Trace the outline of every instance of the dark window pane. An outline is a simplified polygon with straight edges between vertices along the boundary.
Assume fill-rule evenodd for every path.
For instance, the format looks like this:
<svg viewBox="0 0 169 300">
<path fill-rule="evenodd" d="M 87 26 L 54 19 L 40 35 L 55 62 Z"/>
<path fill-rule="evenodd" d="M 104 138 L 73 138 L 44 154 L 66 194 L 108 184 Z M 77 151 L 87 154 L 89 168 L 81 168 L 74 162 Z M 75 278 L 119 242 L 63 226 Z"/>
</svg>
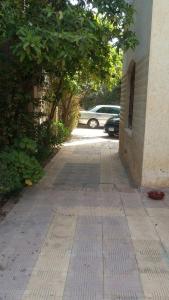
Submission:
<svg viewBox="0 0 169 300">
<path fill-rule="evenodd" d="M 128 126 L 131 130 L 132 129 L 133 121 L 133 114 L 134 98 L 135 82 L 135 70 L 136 68 L 135 63 L 134 63 L 131 70 L 130 77 L 130 91 L 129 106 L 128 122 Z"/>
<path fill-rule="evenodd" d="M 106 108 L 106 113 L 113 114 L 114 114 L 114 109 L 109 107 Z"/>
<path fill-rule="evenodd" d="M 119 109 L 116 107 L 111 107 L 107 108 L 109 109 L 109 114 L 119 114 L 120 113 L 120 109 Z"/>
<path fill-rule="evenodd" d="M 107 108 L 103 107 L 99 109 L 98 108 L 97 113 L 106 113 L 106 109 Z"/>
</svg>

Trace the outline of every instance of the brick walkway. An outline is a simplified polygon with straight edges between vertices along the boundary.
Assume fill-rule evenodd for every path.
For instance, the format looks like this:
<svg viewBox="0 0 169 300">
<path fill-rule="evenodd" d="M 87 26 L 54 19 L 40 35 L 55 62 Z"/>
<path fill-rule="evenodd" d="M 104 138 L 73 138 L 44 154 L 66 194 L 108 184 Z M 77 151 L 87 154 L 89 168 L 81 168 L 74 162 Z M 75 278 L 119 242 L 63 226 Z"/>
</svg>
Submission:
<svg viewBox="0 0 169 300">
<path fill-rule="evenodd" d="M 71 141 L 67 143 L 47 167 L 46 175 L 37 186 L 25 192 L 21 200 L 8 215 L 0 225 L 0 299 L 15 300 L 39 300 L 43 299 L 68 300 L 151 300 L 169 300 L 169 195 L 161 202 L 154 202 L 147 199 L 144 193 L 140 194 L 137 190 L 131 187 L 126 174 L 118 157 L 118 142 L 109 138 L 100 130 L 76 129 Z"/>
</svg>

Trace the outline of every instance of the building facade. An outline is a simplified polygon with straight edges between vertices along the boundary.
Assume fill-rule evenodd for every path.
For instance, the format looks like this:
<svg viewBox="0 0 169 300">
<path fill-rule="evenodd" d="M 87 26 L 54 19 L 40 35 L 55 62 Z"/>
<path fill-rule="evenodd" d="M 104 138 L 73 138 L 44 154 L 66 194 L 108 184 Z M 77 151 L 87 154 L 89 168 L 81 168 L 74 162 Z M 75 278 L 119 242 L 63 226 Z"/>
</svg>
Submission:
<svg viewBox="0 0 169 300">
<path fill-rule="evenodd" d="M 135 12 L 135 16 L 134 27 L 139 43 L 135 50 L 126 52 L 124 60 L 121 100 L 120 146 L 119 150 L 122 161 L 128 170 L 132 178 L 136 185 L 146 187 L 169 187 L 169 9 L 168 0 L 134 0 Z"/>
</svg>

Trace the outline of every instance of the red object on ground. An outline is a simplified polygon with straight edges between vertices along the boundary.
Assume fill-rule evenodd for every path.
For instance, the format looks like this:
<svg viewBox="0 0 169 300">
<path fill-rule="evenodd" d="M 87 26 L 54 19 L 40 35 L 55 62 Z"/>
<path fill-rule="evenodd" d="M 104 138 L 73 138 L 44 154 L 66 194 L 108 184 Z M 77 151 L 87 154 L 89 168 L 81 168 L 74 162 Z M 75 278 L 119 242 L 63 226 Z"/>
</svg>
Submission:
<svg viewBox="0 0 169 300">
<path fill-rule="evenodd" d="M 164 198 L 165 194 L 164 192 L 160 191 L 151 191 L 149 192 L 148 193 L 148 197 L 154 200 L 162 200 Z"/>
</svg>

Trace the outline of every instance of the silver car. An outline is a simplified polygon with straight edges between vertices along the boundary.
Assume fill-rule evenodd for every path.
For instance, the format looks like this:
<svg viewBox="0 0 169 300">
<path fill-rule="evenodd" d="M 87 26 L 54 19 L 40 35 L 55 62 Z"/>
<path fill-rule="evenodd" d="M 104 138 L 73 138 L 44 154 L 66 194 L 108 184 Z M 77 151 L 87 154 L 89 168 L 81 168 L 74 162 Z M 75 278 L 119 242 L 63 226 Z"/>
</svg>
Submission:
<svg viewBox="0 0 169 300">
<path fill-rule="evenodd" d="M 80 111 L 80 115 L 79 122 L 81 124 L 88 125 L 89 128 L 97 128 L 100 126 L 104 126 L 107 120 L 112 117 L 114 116 L 117 117 L 120 115 L 120 106 L 114 105 L 98 105 L 94 107 L 93 108 L 86 111 Z"/>
</svg>

